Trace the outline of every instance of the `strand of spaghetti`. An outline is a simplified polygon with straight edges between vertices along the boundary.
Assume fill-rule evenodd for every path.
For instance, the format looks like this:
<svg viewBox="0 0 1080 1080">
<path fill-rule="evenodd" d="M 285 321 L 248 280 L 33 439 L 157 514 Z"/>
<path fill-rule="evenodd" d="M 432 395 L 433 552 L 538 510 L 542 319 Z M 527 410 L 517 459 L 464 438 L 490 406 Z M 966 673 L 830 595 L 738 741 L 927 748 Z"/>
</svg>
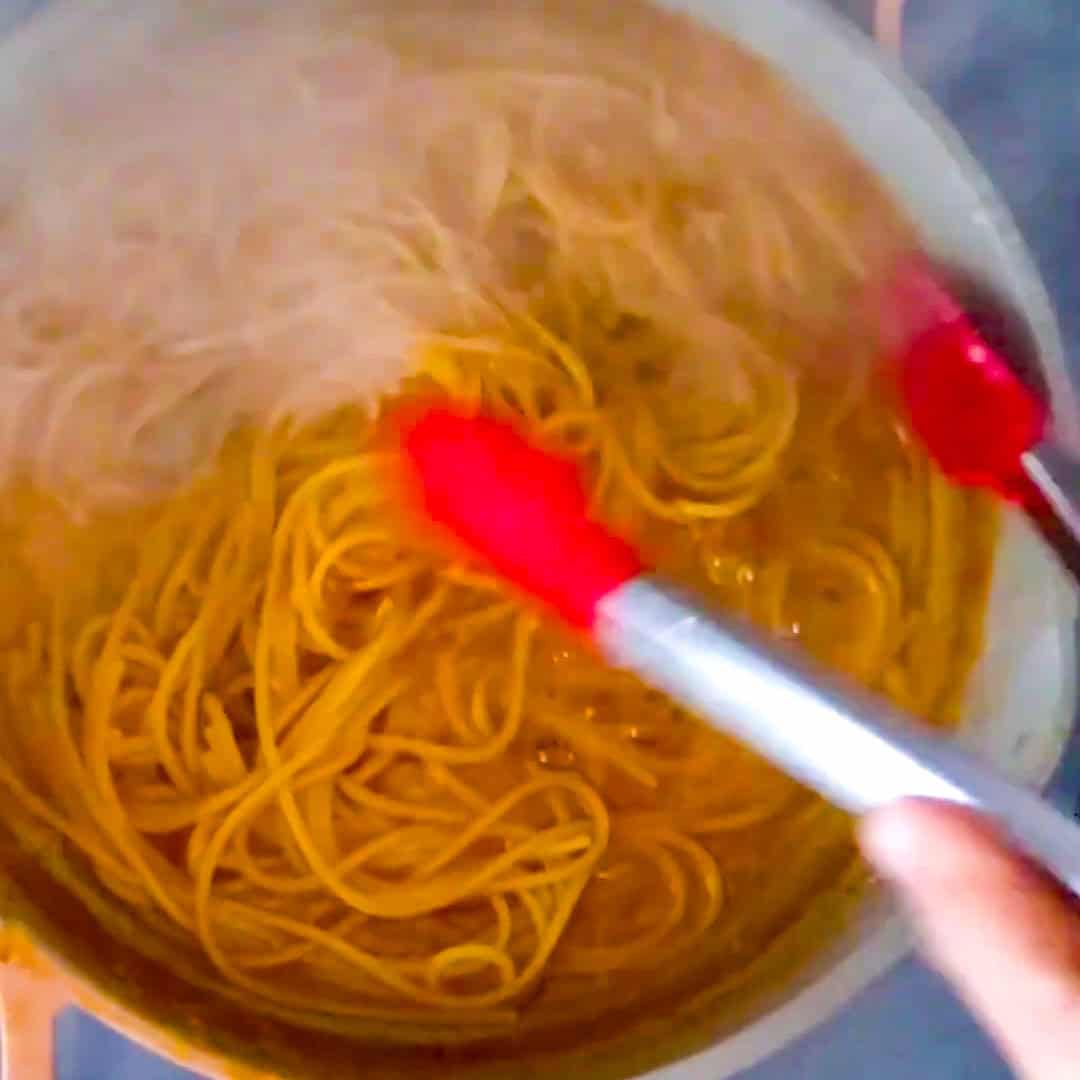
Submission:
<svg viewBox="0 0 1080 1080">
<path fill-rule="evenodd" d="M 424 768 L 435 780 L 437 784 L 447 790 L 466 806 L 476 811 L 483 812 L 490 806 L 490 802 L 472 788 L 463 782 L 445 765 L 441 762 L 429 759 L 424 759 L 423 764 Z"/>
<path fill-rule="evenodd" d="M 609 438 L 605 451 L 612 464 L 612 469 L 625 488 L 644 509 L 659 519 L 682 523 L 694 518 L 711 519 L 722 519 L 734 517 L 744 512 L 760 500 L 764 493 L 764 488 L 753 488 L 747 492 L 731 496 L 722 502 L 705 502 L 679 497 L 666 501 L 657 497 L 642 479 L 623 451 L 617 438 Z"/>
<path fill-rule="evenodd" d="M 246 955 L 234 954 L 231 959 L 234 965 L 249 971 L 256 970 L 264 971 L 271 968 L 283 968 L 297 964 L 318 948 L 317 942 L 302 939 L 269 951 L 263 950 Z M 337 937 L 347 938 L 350 932 L 364 917 L 351 913 L 338 922 L 326 928 L 328 933 Z"/>
<path fill-rule="evenodd" d="M 282 929 L 346 960 L 351 965 L 398 992 L 405 1000 L 451 1009 L 483 1009 L 506 1000 L 515 992 L 512 985 L 501 988 L 497 993 L 469 996 L 435 992 L 398 974 L 393 965 L 372 955 L 325 931 L 257 909 L 248 909 L 244 912 L 258 924 Z M 260 986 L 260 980 L 250 978 L 215 949 L 213 958 L 220 970 L 239 986 L 271 996 L 273 1000 L 306 1009 L 312 1008 L 312 995 L 288 991 L 279 986 Z M 371 1006 L 363 1004 L 335 1003 L 334 1012 L 345 1015 L 370 1015 Z M 233 903 L 225 900 L 222 905 L 224 911 L 235 910 Z M 512 1020 L 513 1014 L 495 1014 L 501 1019 Z"/>
<path fill-rule="evenodd" d="M 127 867 L 120 860 L 126 853 L 122 850 L 115 856 L 110 854 L 101 839 L 94 833 L 79 827 L 71 822 L 62 811 L 56 810 L 24 784 L 0 757 L 0 780 L 35 817 L 59 835 L 65 836 L 80 850 L 95 861 L 98 866 L 118 878 L 124 878 Z"/>
<path fill-rule="evenodd" d="M 600 760 L 609 762 L 646 788 L 655 789 L 658 785 L 657 777 L 638 758 L 633 750 L 625 747 L 596 730 L 588 719 L 564 715 L 554 709 L 548 709 L 538 721 L 541 726 L 553 730 L 565 741 Z"/>
<path fill-rule="evenodd" d="M 196 620 L 179 640 L 169 658 L 148 709 L 147 722 L 150 735 L 163 768 L 176 787 L 183 793 L 192 793 L 195 789 L 195 781 L 184 766 L 170 736 L 170 705 L 174 695 L 185 674 L 185 668 L 192 664 L 192 658 L 198 647 L 203 628 L 201 621 Z M 124 671 L 122 662 L 119 666 L 119 672 Z M 113 691 L 114 695 L 118 686 Z"/>
<path fill-rule="evenodd" d="M 487 831 L 491 824 L 504 817 L 517 805 L 548 787 L 562 787 L 575 793 L 589 805 L 594 794 L 571 777 L 561 778 L 552 777 L 527 782 L 518 786 L 491 807 L 487 812 L 477 819 L 448 846 L 427 862 L 417 867 L 412 876 L 419 879 L 431 877 L 439 870 L 453 861 Z M 594 818 L 604 817 L 593 803 Z"/>
<path fill-rule="evenodd" d="M 463 824 L 467 819 L 464 813 L 393 799 L 368 789 L 365 785 L 353 782 L 346 778 L 342 778 L 338 785 L 341 791 L 359 806 L 371 808 L 391 818 L 403 818 L 408 820 L 434 822 L 446 824 Z"/>
<path fill-rule="evenodd" d="M 316 760 L 336 733 L 336 727 L 312 724 L 312 737 L 286 762 L 282 762 L 276 748 L 266 756 L 271 772 L 244 800 L 235 806 L 210 841 L 198 881 L 197 892 L 203 911 L 208 901 L 214 865 L 230 835 L 242 821 L 278 795 L 291 779 Z M 340 724 L 340 704 L 379 662 L 390 645 L 385 639 L 374 643 L 337 671 L 313 703 L 305 722 L 313 714 L 317 716 L 320 709 L 332 717 L 337 713 Z M 362 730 L 383 708 L 397 690 L 392 686 L 367 702 L 350 719 L 352 725 Z M 437 593 L 426 606 L 434 611 L 442 601 Z"/>
<path fill-rule="evenodd" d="M 634 844 L 637 850 L 656 865 L 669 897 L 670 902 L 663 918 L 652 926 L 648 932 L 625 943 L 605 946 L 567 945 L 561 952 L 559 970 L 580 974 L 622 970 L 635 966 L 644 960 L 667 939 L 683 919 L 687 904 L 687 884 L 684 874 L 673 857 L 659 845 L 641 841 Z"/>
<path fill-rule="evenodd" d="M 755 827 L 776 816 L 784 807 L 766 805 L 761 807 L 749 807 L 741 810 L 712 815 L 706 819 L 687 823 L 686 828 L 691 835 L 704 835 L 716 832 L 738 831 Z"/>
<path fill-rule="evenodd" d="M 176 622 L 176 603 L 185 583 L 190 580 L 194 566 L 209 542 L 213 533 L 220 525 L 220 518 L 215 513 L 204 513 L 195 516 L 194 532 L 159 593 L 151 624 L 155 637 L 160 640 L 165 634 L 168 627 Z M 176 527 L 187 525 L 187 521 L 177 521 Z"/>
<path fill-rule="evenodd" d="M 697 871 L 695 879 L 702 885 L 707 901 L 699 916 L 697 924 L 686 931 L 687 939 L 692 940 L 707 929 L 717 918 L 723 903 L 723 879 L 715 859 L 706 851 L 700 843 L 667 825 L 657 832 L 658 839 L 668 847 L 681 852 L 691 861 Z"/>
<path fill-rule="evenodd" d="M 353 877 L 356 869 L 384 851 L 400 849 L 409 834 L 425 836 L 414 827 L 408 826 L 379 836 L 351 853 L 336 867 L 335 878 Z M 556 833 L 551 835 L 527 835 L 478 876 L 477 880 L 496 877 L 504 864 L 510 866 L 536 852 L 551 848 L 560 836 L 569 834 Z M 602 846 L 607 834 L 606 813 L 593 792 L 571 778 L 560 779 L 550 778 L 539 785 L 569 786 L 588 806 L 597 829 L 597 846 Z M 272 880 L 263 876 L 262 883 L 269 888 L 286 891 L 303 891 L 316 888 L 322 879 L 318 872 L 301 877 Z M 494 831 L 491 827 L 501 816 L 532 792 L 516 789 L 505 798 L 499 815 L 490 814 L 486 831 Z M 388 914 L 370 909 L 377 901 L 377 895 L 373 894 L 367 901 L 351 905 L 368 914 Z M 419 910 L 434 909 L 442 906 L 439 900 L 421 900 L 414 904 Z M 458 890 L 464 895 L 469 891 L 469 886 L 443 882 L 444 887 L 451 892 Z M 549 876 L 541 873 L 530 873 L 522 879 L 527 883 Z M 217 851 L 207 850 L 204 859 L 217 861 Z M 215 836 L 215 842 L 219 844 L 225 829 L 224 825 Z M 383 888 L 381 892 L 391 895 L 396 890 Z M 580 849 L 575 838 L 575 850 Z M 556 876 L 565 876 L 565 870 Z M 407 888 L 397 892 L 410 892 Z M 378 883 L 372 878 L 372 886 Z"/>
<path fill-rule="evenodd" d="M 361 892 L 344 883 L 340 874 L 323 859 L 311 843 L 304 829 L 298 839 L 307 862 L 326 887 L 345 903 L 366 914 L 388 918 L 403 918 L 444 907 L 457 900 L 480 894 L 491 887 L 503 892 L 512 887 L 499 879 L 502 872 L 541 852 L 550 841 L 548 836 L 540 835 L 521 842 L 479 867 L 464 869 L 427 882 L 396 886 L 386 886 L 376 891 Z M 591 790 L 581 794 L 594 813 L 594 841 L 585 850 L 593 863 L 606 843 L 607 817 L 602 804 Z M 574 866 L 554 870 L 529 872 L 511 880 L 514 887 L 528 887 L 578 872 Z"/>
<path fill-rule="evenodd" d="M 212 886 L 215 869 L 226 845 L 235 831 L 244 821 L 274 798 L 278 789 L 309 760 L 316 756 L 320 748 L 314 747 L 300 753 L 288 764 L 267 777 L 232 808 L 210 837 L 202 854 L 194 882 L 196 929 L 206 951 L 224 974 L 226 970 L 219 961 L 222 955 L 214 943 L 211 906 Z M 360 713 L 353 721 L 357 723 L 367 723 L 371 717 Z M 377 712 L 382 703 L 377 699 L 368 710 L 369 714 Z"/>
<path fill-rule="evenodd" d="M 402 754 L 410 754 L 449 765 L 474 764 L 491 760 L 504 751 L 517 736 L 523 716 L 525 685 L 525 669 L 528 653 L 528 645 L 536 626 L 535 619 L 520 615 L 516 625 L 511 664 L 510 693 L 505 719 L 498 733 L 485 743 L 464 748 L 401 736 L 372 734 L 369 741 L 373 750 Z M 483 683 L 476 683 L 473 707 L 484 714 L 487 710 Z M 475 725 L 482 729 L 491 726 L 486 719 L 482 719 Z"/>
<path fill-rule="evenodd" d="M 61 802 L 69 808 L 69 812 L 77 821 L 86 811 L 87 788 L 85 774 L 71 726 L 71 711 L 68 704 L 65 682 L 64 658 L 65 652 L 63 636 L 66 612 L 63 598 L 59 597 L 50 606 L 48 659 L 49 719 L 51 725 L 58 735 L 58 759 L 53 766 L 59 771 L 53 790 L 59 794 Z"/>
<path fill-rule="evenodd" d="M 461 691 L 456 672 L 457 653 L 446 652 L 436 660 L 434 674 L 434 684 L 439 697 L 439 701 L 454 736 L 461 742 L 470 742 L 474 737 L 466 714 L 461 703 Z"/>
<path fill-rule="evenodd" d="M 514 961 L 504 951 L 494 946 L 476 943 L 455 946 L 445 949 L 428 961 L 427 982 L 437 988 L 445 979 L 475 974 L 487 967 L 493 967 L 500 977 L 500 989 L 511 985 L 515 976 Z"/>
<path fill-rule="evenodd" d="M 107 732 L 109 717 L 108 701 L 114 699 L 124 667 L 114 658 L 119 646 L 121 632 L 148 582 L 158 577 L 163 564 L 152 556 L 160 555 L 150 546 L 151 558 L 143 560 L 110 627 L 91 682 L 91 695 L 86 705 L 83 744 L 90 780 L 102 802 L 90 801 L 90 811 L 132 865 L 140 880 L 165 913 L 182 927 L 191 927 L 191 919 L 183 905 L 176 903 L 150 865 L 151 851 L 133 835 L 126 820 L 124 807 L 115 787 L 109 769 Z"/>
</svg>

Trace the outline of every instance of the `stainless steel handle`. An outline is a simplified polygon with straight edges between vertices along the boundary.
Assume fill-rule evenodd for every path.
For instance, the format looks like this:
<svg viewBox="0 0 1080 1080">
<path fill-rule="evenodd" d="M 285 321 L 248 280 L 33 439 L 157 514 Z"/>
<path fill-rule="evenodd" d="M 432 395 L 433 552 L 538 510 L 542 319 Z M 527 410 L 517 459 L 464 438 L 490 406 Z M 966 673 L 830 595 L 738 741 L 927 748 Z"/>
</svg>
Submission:
<svg viewBox="0 0 1080 1080">
<path fill-rule="evenodd" d="M 708 614 L 677 590 L 650 578 L 638 578 L 612 592 L 600 603 L 595 633 L 602 650 L 616 663 L 633 670 L 703 716 L 711 724 L 745 742 L 780 767 L 842 808 L 858 814 L 904 797 L 921 796 L 974 806 L 997 818 L 1017 844 L 1080 896 L 1080 828 L 1032 793 L 1004 778 L 969 754 L 918 727 L 916 722 L 876 697 L 829 676 L 750 629 Z"/>
<path fill-rule="evenodd" d="M 1058 520 L 1070 534 L 1073 540 L 1080 543 L 1080 461 L 1049 440 L 1037 445 L 1023 455 L 1021 461 L 1025 471 L 1049 502 Z"/>
</svg>

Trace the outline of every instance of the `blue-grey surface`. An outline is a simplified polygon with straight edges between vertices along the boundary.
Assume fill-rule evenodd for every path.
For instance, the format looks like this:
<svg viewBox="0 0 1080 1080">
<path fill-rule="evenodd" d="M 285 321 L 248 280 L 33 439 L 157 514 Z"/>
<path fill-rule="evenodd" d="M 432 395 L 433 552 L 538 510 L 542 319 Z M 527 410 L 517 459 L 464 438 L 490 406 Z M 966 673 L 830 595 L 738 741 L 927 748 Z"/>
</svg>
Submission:
<svg viewBox="0 0 1080 1080">
<path fill-rule="evenodd" d="M 1080 64 L 1080 5 L 1060 0 L 909 0 L 905 25 L 905 60 L 911 72 L 939 102 L 1006 197 L 1039 261 L 1056 304 L 1072 357 L 1080 358 L 1080 264 L 1075 253 L 1080 236 L 1080 79 L 1074 74 Z M 939 980 L 917 962 L 908 962 L 870 988 L 841 1017 L 745 1075 L 744 1080 L 992 1080 L 1002 1080 L 1011 1074 Z M 182 1080 L 193 1075 L 172 1067 L 122 1039 L 91 1018 L 71 1009 L 58 1023 L 59 1080 Z M 1071 810 L 1080 791 L 1080 746 L 1075 743 L 1054 791 L 1057 799 Z M 0 6 L 0 29 L 12 14 L 33 8 L 36 0 L 10 0 Z M 837 6 L 862 21 L 870 4 L 866 0 L 835 0 Z"/>
</svg>

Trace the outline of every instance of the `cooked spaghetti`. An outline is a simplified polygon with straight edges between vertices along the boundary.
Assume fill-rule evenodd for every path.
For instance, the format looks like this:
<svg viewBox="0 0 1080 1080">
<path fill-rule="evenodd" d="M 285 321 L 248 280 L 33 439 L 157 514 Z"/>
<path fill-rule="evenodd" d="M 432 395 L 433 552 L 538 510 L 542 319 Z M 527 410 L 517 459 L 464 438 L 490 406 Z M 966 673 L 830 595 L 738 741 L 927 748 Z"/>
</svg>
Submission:
<svg viewBox="0 0 1080 1080">
<path fill-rule="evenodd" d="M 87 234 L 30 250 L 7 311 L 22 335 L 7 378 L 21 371 L 27 394 L 5 430 L 12 476 L 1 539 L 7 620 L 0 659 L 0 782 L 6 807 L 54 830 L 147 935 L 196 949 L 250 1003 L 293 1015 L 386 1023 L 406 1042 L 428 1024 L 463 1040 L 595 1014 L 676 987 L 688 971 L 732 982 L 853 858 L 847 819 L 628 675 L 612 670 L 480 571 L 428 546 L 400 516 L 378 419 L 413 394 L 445 394 L 515 416 L 584 460 L 597 509 L 639 538 L 661 568 L 932 721 L 952 724 L 978 644 L 995 528 L 980 497 L 950 489 L 908 439 L 874 370 L 878 343 L 856 300 L 910 238 L 902 218 L 823 124 L 795 107 L 767 72 L 727 43 L 641 8 L 619 29 L 586 25 L 572 50 L 532 4 L 499 5 L 500 35 L 474 33 L 497 17 L 482 3 L 419 25 L 406 16 L 299 34 L 264 26 L 256 86 L 276 85 L 279 60 L 297 77 L 274 122 L 286 145 L 323 116 L 337 137 L 282 187 L 252 188 L 251 205 L 226 198 L 225 180 L 258 178 L 281 149 L 226 177 L 202 154 L 144 163 L 150 187 L 95 181 L 84 188 Z M 205 45 L 172 61 L 221 93 L 223 116 L 250 103 L 228 94 L 236 58 Z M 398 186 L 367 176 L 369 139 L 406 114 L 415 126 L 376 155 Z M 25 242 L 42 223 L 40 186 L 3 227 Z M 657 69 L 644 74 L 626 52 L 646 32 Z M 377 93 L 352 82 L 378 60 L 386 68 Z M 247 285 L 214 295 L 203 274 Z M 161 121 L 149 106 L 124 125 Z"/>
</svg>

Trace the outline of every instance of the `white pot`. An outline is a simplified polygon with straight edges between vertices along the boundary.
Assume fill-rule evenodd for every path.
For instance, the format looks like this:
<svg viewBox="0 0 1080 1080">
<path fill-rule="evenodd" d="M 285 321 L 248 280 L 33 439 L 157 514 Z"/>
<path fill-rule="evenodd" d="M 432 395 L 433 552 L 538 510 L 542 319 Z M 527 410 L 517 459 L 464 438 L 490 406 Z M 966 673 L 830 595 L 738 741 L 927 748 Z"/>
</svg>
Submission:
<svg viewBox="0 0 1080 1080">
<path fill-rule="evenodd" d="M 1039 358 L 1052 393 L 1059 435 L 1080 450 L 1080 429 L 1055 320 L 1039 278 L 1011 219 L 987 181 L 925 97 L 840 18 L 811 0 L 667 0 L 668 6 L 687 11 L 716 26 L 768 60 L 826 113 L 907 208 L 931 253 L 976 276 L 1025 319 L 1037 343 Z M 971 681 L 964 735 L 972 745 L 1015 776 L 1035 785 L 1045 783 L 1060 757 L 1073 714 L 1076 685 L 1075 624 L 1077 605 L 1072 582 L 1022 520 L 1008 519 L 998 554 L 989 609 L 987 647 Z M 755 1063 L 834 1014 L 910 948 L 909 935 L 893 907 L 880 900 L 848 935 L 832 945 L 781 999 L 773 998 L 754 1018 L 701 1053 L 651 1075 L 681 1080 L 719 1080 Z M 151 19 L 116 20 L 117 0 L 81 0 L 64 5 L 14 37 L 11 47 L 0 50 L 0 130 L 18 130 L 19 101 L 55 74 L 55 58 L 88 35 L 99 41 L 103 27 L 118 38 L 147 32 Z M 162 1050 L 161 1028 L 90 992 L 89 1002 L 111 1022 Z M 76 959 L 66 985 L 81 985 L 80 1000 L 87 1000 L 86 961 Z M 220 1065 L 221 1058 L 185 1053 L 185 1063 L 210 1069 Z"/>
</svg>

